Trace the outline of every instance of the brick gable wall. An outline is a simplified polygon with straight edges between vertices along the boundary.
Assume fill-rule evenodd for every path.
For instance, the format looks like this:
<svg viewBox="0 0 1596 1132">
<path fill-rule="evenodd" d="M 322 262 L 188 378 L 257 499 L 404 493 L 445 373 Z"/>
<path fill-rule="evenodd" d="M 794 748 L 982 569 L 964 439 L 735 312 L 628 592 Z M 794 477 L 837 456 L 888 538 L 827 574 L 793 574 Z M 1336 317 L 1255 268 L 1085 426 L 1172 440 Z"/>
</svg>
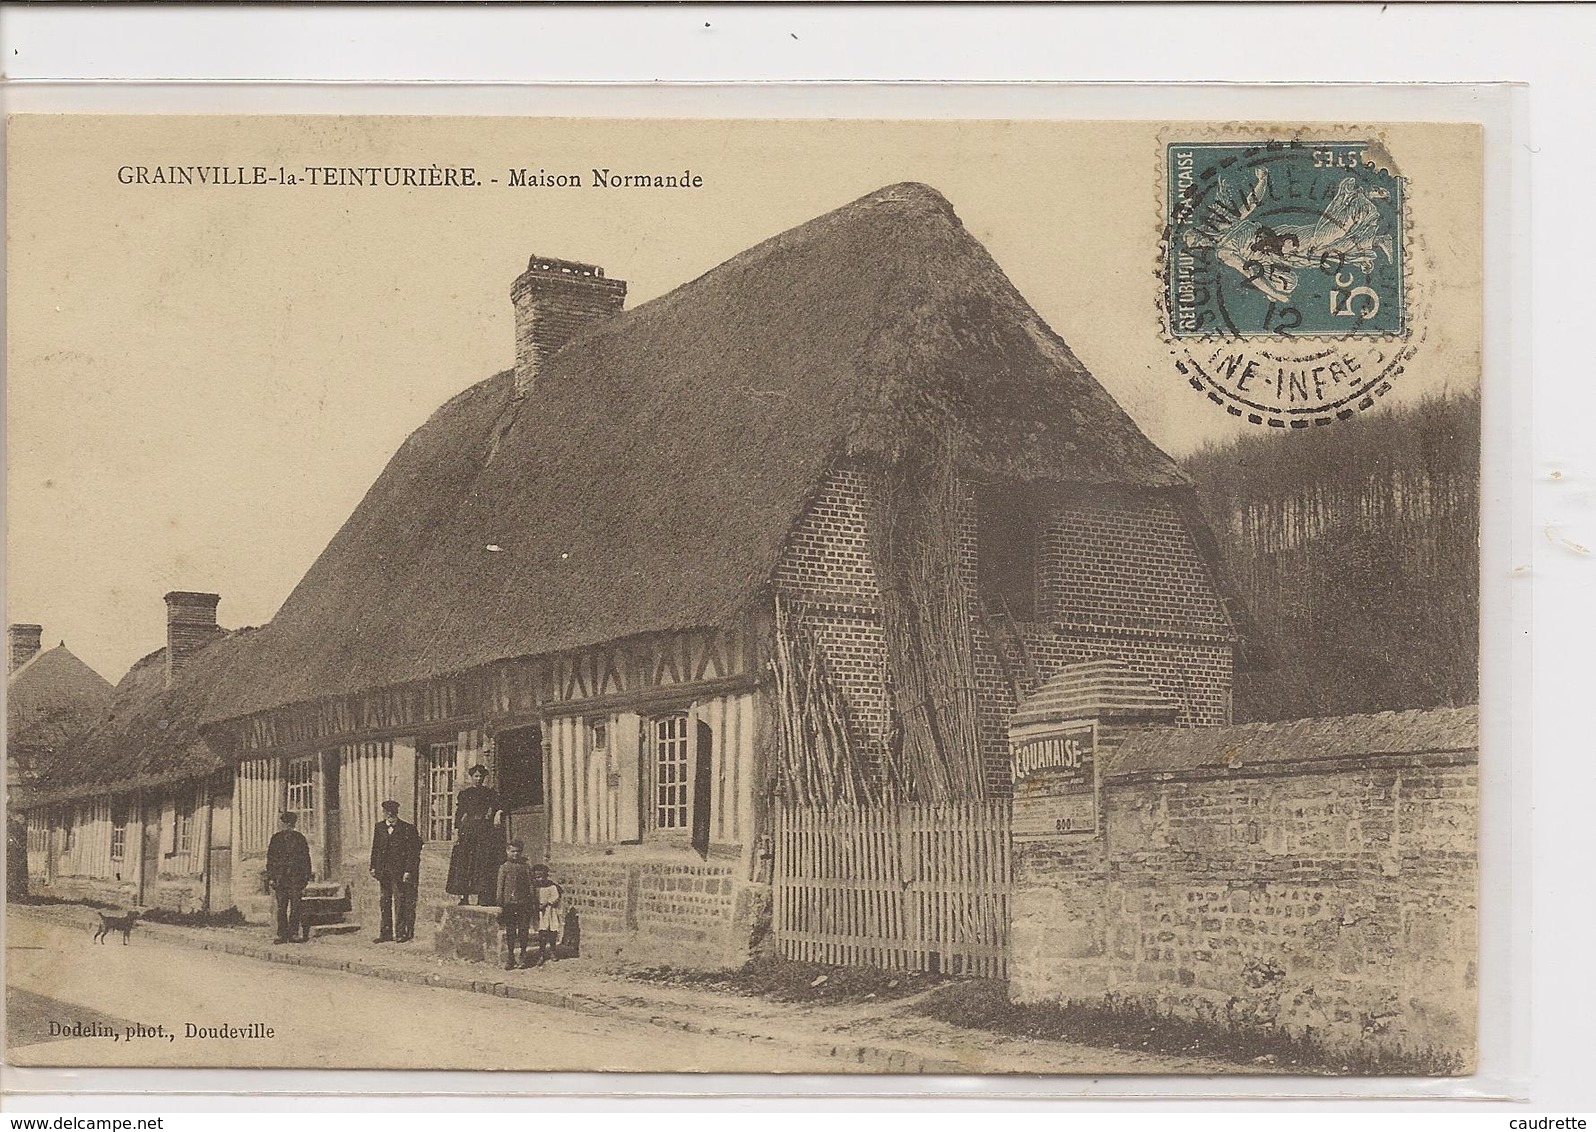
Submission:
<svg viewBox="0 0 1596 1132">
<path fill-rule="evenodd" d="M 1160 499 L 1107 490 L 1048 501 L 1039 544 L 1039 620 L 1017 626 L 1040 682 L 1070 663 L 1117 656 L 1183 705 L 1178 721 L 1192 726 L 1229 723 L 1233 648 L 1230 625 L 1207 568 L 1178 512 Z M 829 671 L 847 700 L 855 738 L 867 752 L 879 758 L 889 737 L 891 713 L 887 651 L 879 620 L 879 591 L 870 555 L 868 525 L 873 481 L 868 467 L 844 463 L 833 470 L 790 535 L 774 574 L 779 594 L 801 608 L 803 620 L 825 652 Z M 1014 681 L 1030 690 L 1020 665 L 1006 662 L 992 639 L 1002 628 L 980 617 L 972 624 L 983 760 L 992 792 L 1008 793 L 1008 720 L 1015 707 Z M 961 579 L 974 595 L 977 575 L 977 528 L 973 497 L 969 497 L 961 522 Z"/>
<path fill-rule="evenodd" d="M 802 620 L 824 652 L 828 672 L 846 699 L 854 740 L 868 756 L 879 761 L 887 741 L 891 713 L 886 646 L 880 620 L 878 583 L 868 544 L 868 515 L 872 490 L 867 470 L 845 464 L 832 472 L 789 537 L 774 574 L 779 594 L 799 608 Z"/>
</svg>

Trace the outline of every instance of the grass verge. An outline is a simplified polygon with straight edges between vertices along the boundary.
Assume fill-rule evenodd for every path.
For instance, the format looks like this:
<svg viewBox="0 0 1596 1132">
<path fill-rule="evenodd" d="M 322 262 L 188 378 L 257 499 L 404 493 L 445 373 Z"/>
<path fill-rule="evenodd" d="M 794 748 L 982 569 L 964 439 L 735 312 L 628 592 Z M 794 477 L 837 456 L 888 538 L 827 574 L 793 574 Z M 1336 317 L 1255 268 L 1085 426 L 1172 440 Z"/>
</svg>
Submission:
<svg viewBox="0 0 1596 1132">
<path fill-rule="evenodd" d="M 1097 1002 L 1016 1004 L 1008 1001 L 1003 983 L 993 980 L 962 980 L 943 986 L 910 1007 L 914 1012 L 959 1026 L 1013 1036 L 1067 1041 L 1099 1047 L 1223 1059 L 1261 1072 L 1377 1076 L 1442 1076 L 1459 1074 L 1464 1068 L 1458 1055 L 1444 1051 L 1387 1052 L 1375 1049 L 1351 1052 L 1329 1047 L 1310 1032 L 1297 1036 L 1275 1027 L 1223 1027 L 1210 1022 L 1184 1019 L 1154 1009 L 1138 1001 L 1111 995 Z"/>
<path fill-rule="evenodd" d="M 65 899 L 49 895 L 29 893 L 8 897 L 8 903 L 16 905 L 55 906 L 79 906 L 95 910 L 110 910 L 119 909 L 121 905 L 93 899 Z"/>
<path fill-rule="evenodd" d="M 629 970 L 628 979 L 662 985 L 688 986 L 791 1003 L 843 1003 L 902 998 L 941 984 L 942 979 L 916 972 L 890 971 L 867 967 L 840 967 L 759 956 L 738 969 L 715 971 L 682 970 L 666 966 Z"/>
<path fill-rule="evenodd" d="M 245 916 L 235 907 L 216 912 L 197 911 L 193 912 L 180 912 L 162 908 L 150 908 L 141 915 L 141 919 L 154 923 L 190 927 L 229 927 L 242 926 L 247 923 Z"/>
</svg>

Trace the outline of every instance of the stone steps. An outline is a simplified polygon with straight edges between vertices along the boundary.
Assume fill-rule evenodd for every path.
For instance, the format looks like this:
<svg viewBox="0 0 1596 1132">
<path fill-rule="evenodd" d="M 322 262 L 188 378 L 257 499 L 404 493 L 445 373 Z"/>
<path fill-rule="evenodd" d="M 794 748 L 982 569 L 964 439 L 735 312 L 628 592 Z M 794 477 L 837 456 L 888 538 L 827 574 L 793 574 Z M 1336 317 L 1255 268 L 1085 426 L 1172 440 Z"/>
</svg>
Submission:
<svg viewBox="0 0 1596 1132">
<path fill-rule="evenodd" d="M 317 923 L 308 925 L 308 933 L 312 939 L 324 936 L 356 934 L 362 931 L 362 925 L 354 922 L 343 921 L 334 923 Z"/>
<path fill-rule="evenodd" d="M 339 881 L 316 881 L 306 886 L 301 905 L 301 914 L 306 925 L 312 928 L 341 926 L 354 906 L 349 884 Z M 275 903 L 272 894 L 251 893 L 237 896 L 235 903 L 246 919 L 252 922 L 272 923 L 275 916 Z"/>
</svg>

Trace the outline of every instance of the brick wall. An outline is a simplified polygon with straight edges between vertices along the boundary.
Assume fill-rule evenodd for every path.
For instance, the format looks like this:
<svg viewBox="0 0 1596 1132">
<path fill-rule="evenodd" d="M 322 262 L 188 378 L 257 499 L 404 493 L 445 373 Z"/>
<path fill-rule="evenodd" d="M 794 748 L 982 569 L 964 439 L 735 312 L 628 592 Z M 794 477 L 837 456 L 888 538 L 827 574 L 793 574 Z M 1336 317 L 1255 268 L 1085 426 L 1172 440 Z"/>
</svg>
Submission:
<svg viewBox="0 0 1596 1132">
<path fill-rule="evenodd" d="M 1016 679 L 1028 693 L 1072 663 L 1118 657 L 1181 705 L 1177 721 L 1184 726 L 1214 726 L 1229 723 L 1233 669 L 1232 629 L 1208 570 L 1178 512 L 1159 498 L 1104 489 L 1089 496 L 1058 497 L 1046 502 L 1038 558 L 1038 620 L 1016 625 L 1035 678 L 1029 680 L 1014 658 L 1005 662 L 995 647 L 988 624 L 976 625 L 977 686 L 981 694 L 983 758 L 993 793 L 1008 794 L 1008 719 L 1016 707 L 1013 684 Z M 974 538 L 965 540 L 973 555 Z"/>
<path fill-rule="evenodd" d="M 1010 995 L 1017 1001 L 1096 1000 L 1112 993 L 1222 1025 L 1279 1025 L 1298 1035 L 1308 1031 L 1329 1045 L 1450 1050 L 1472 1060 L 1475 1033 L 1477 928 L 1476 867 L 1477 766 L 1473 753 L 1344 758 L 1318 763 L 1104 779 L 1100 834 L 1015 839 Z"/>
<path fill-rule="evenodd" d="M 1039 568 L 1044 615 L 1053 622 L 1099 630 L 1121 627 L 1139 631 L 1160 630 L 1226 637 L 1229 633 L 1229 623 L 1207 569 L 1180 515 L 1162 499 L 1115 493 L 1059 500 L 1051 506 L 1041 541 Z"/>
<path fill-rule="evenodd" d="M 891 714 L 886 647 L 879 616 L 879 590 L 868 543 L 867 526 L 872 487 L 867 470 L 846 464 L 834 470 L 789 537 L 775 572 L 775 582 L 784 599 L 801 604 L 802 621 L 823 649 L 829 673 L 846 700 L 855 741 L 868 756 L 880 759 L 889 733 Z"/>
<path fill-rule="evenodd" d="M 1125 630 L 1112 635 L 1080 634 L 1054 629 L 1028 627 L 1024 633 L 1027 646 L 1043 680 L 1055 675 L 1067 665 L 1107 657 L 1123 658 L 1132 670 L 1148 678 L 1155 688 L 1181 704 L 1177 722 L 1184 726 L 1220 726 L 1229 723 L 1233 669 L 1233 646 L 1227 641 L 1165 639 L 1151 634 L 1137 635 Z"/>
<path fill-rule="evenodd" d="M 1118 656 L 1181 704 L 1180 723 L 1192 727 L 1229 723 L 1233 657 L 1232 629 L 1206 566 L 1177 510 L 1156 496 L 1103 489 L 1036 496 L 1042 513 L 1038 555 L 1038 619 L 1016 625 L 1039 683 L 1079 661 Z M 891 715 L 886 648 L 879 626 L 877 581 L 870 555 L 867 527 L 872 488 L 870 471 L 854 464 L 835 468 L 789 538 L 774 575 L 783 598 L 808 604 L 804 620 L 823 646 L 830 671 L 846 697 L 856 736 L 865 750 L 878 755 L 889 734 Z M 1016 707 L 1014 684 L 1034 688 L 1012 642 L 1001 651 L 993 635 L 1003 631 L 991 618 L 976 617 L 972 625 L 983 761 L 992 793 L 1009 793 L 1008 719 Z M 974 498 L 968 496 L 960 519 L 961 577 L 976 611 L 978 537 Z"/>
</svg>

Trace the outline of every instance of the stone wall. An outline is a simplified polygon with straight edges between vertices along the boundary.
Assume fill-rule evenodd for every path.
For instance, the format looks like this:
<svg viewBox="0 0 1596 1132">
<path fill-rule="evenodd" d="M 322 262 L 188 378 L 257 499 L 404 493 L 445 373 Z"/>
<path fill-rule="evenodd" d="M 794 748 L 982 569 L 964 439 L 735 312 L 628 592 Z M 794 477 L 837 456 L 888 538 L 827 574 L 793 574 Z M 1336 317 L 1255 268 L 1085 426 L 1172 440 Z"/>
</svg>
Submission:
<svg viewBox="0 0 1596 1132">
<path fill-rule="evenodd" d="M 603 961 L 710 969 L 741 966 L 764 933 L 769 913 L 769 886 L 739 879 L 740 863 L 737 859 L 702 859 L 688 850 L 688 860 L 619 854 L 571 857 L 559 855 L 554 877 L 564 890 L 567 908 L 575 911 L 580 919 L 583 957 Z"/>
<path fill-rule="evenodd" d="M 1477 929 L 1477 755 L 1473 749 L 1407 751 L 1372 743 L 1373 753 L 1302 762 L 1247 759 L 1241 766 L 1188 766 L 1126 774 L 1104 770 L 1099 833 L 1015 838 L 1010 993 L 1014 1001 L 1095 1001 L 1112 994 L 1222 1025 L 1283 1027 L 1295 1035 L 1310 1033 L 1328 1045 L 1450 1051 L 1471 1060 L 1475 1037 Z M 1247 728 L 1216 729 L 1214 751 L 1225 750 L 1224 736 Z M 1029 786 L 1016 803 L 1016 827 L 1021 821 Z"/>
<path fill-rule="evenodd" d="M 38 877 L 32 879 L 31 891 L 35 895 L 70 901 L 93 901 L 123 907 L 133 907 L 137 902 L 137 886 L 133 881 L 68 875 L 58 875 L 46 883 Z"/>
</svg>

